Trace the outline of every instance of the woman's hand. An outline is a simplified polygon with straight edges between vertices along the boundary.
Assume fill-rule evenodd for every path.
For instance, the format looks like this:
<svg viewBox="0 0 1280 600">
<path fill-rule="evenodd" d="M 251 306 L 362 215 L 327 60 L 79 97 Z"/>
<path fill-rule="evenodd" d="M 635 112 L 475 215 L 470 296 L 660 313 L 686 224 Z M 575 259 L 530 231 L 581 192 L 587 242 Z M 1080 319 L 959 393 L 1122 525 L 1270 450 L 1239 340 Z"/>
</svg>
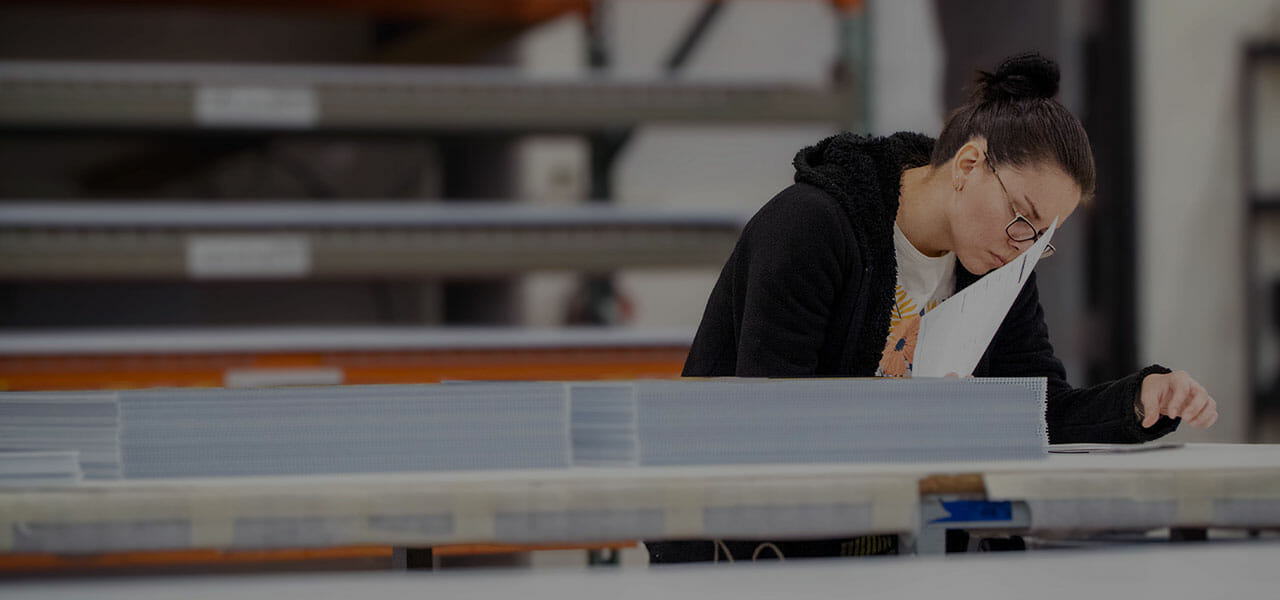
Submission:
<svg viewBox="0 0 1280 600">
<path fill-rule="evenodd" d="M 1153 426 L 1162 414 L 1172 418 L 1181 417 L 1183 421 L 1194 427 L 1203 429 L 1210 427 L 1216 422 L 1218 415 L 1216 402 L 1200 384 L 1184 371 L 1176 371 L 1166 374 L 1149 374 L 1143 380 L 1139 397 L 1139 413 L 1142 417 L 1142 424 L 1144 428 Z"/>
</svg>

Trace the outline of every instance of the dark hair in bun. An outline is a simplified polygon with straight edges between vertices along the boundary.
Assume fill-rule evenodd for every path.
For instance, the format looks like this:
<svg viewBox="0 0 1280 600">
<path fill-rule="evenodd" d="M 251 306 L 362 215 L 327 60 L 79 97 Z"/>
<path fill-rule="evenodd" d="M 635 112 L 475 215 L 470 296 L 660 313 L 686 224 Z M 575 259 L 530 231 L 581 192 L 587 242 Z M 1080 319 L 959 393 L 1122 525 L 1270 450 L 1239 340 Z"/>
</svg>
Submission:
<svg viewBox="0 0 1280 600">
<path fill-rule="evenodd" d="M 979 70 L 977 81 L 972 100 L 985 101 L 1016 100 L 1020 98 L 1036 98 L 1051 99 L 1057 95 L 1060 78 L 1060 71 L 1056 63 L 1036 53 L 1023 53 L 1006 59 L 1000 65 L 994 74 Z"/>
<path fill-rule="evenodd" d="M 987 154 L 994 165 L 1007 164 L 1019 166 L 1048 162 L 1062 168 L 1080 187 L 1086 199 L 1095 192 L 1096 176 L 1093 158 L 1087 135 L 1080 121 L 1056 100 L 1061 72 L 1054 61 L 1033 51 L 1006 58 L 993 73 L 980 70 L 968 103 L 951 113 L 934 148 L 931 163 L 937 167 L 945 165 L 961 147 L 975 137 L 987 139 Z"/>
</svg>

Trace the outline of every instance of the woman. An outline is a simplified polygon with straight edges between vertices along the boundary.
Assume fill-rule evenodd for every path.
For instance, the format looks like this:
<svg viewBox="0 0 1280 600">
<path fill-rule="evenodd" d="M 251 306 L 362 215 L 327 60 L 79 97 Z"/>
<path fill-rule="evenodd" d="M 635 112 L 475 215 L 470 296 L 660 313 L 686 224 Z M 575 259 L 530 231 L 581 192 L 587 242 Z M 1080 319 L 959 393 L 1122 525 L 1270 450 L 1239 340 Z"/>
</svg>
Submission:
<svg viewBox="0 0 1280 600">
<path fill-rule="evenodd" d="M 982 275 L 1010 261 L 1042 235 L 1056 217 L 1060 224 L 1094 194 L 1094 161 L 1083 125 L 1055 99 L 1060 74 L 1055 63 L 1035 53 L 1008 58 L 994 73 L 981 73 L 969 103 L 951 114 L 937 140 L 907 132 L 880 139 L 840 133 L 798 153 L 795 183 L 774 197 L 749 222 L 714 287 L 683 372 L 685 376 L 799 377 L 808 376 L 909 376 L 920 315 Z M 1052 443 L 1091 442 L 1131 443 L 1155 439 L 1174 430 L 1180 420 L 1204 429 L 1218 419 L 1215 400 L 1188 374 L 1153 365 L 1121 379 L 1087 388 L 1072 389 L 1050 345 L 1033 273 L 1010 310 L 972 375 L 982 377 L 1047 377 L 1048 385 L 1047 429 Z M 655 561 L 711 559 L 708 544 L 650 544 Z"/>
</svg>

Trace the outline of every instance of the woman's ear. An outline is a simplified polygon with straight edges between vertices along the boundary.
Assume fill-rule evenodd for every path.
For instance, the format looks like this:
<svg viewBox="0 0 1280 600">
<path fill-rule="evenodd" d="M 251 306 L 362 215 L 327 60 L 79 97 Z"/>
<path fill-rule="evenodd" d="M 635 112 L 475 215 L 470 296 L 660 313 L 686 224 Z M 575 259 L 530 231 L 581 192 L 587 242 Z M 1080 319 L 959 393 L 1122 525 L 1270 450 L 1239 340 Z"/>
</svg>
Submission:
<svg viewBox="0 0 1280 600">
<path fill-rule="evenodd" d="M 973 138 L 956 152 L 952 162 L 952 187 L 957 191 L 962 190 L 968 179 L 985 158 L 986 142 L 984 138 Z"/>
</svg>

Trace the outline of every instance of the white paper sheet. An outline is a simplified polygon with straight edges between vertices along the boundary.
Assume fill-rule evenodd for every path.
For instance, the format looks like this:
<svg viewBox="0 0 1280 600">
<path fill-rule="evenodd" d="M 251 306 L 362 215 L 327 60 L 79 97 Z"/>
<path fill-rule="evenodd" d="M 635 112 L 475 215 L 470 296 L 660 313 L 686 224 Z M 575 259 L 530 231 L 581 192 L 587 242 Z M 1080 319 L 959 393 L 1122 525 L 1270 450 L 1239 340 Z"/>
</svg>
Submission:
<svg viewBox="0 0 1280 600">
<path fill-rule="evenodd" d="M 1146 443 L 1130 444 L 1084 443 L 1061 444 L 1049 445 L 1048 452 L 1058 454 L 1085 454 L 1089 453 L 1108 454 L 1131 453 L 1180 448 L 1184 446 L 1184 443 L 1155 441 Z"/>
<path fill-rule="evenodd" d="M 1033 245 L 1009 263 L 992 271 L 965 289 L 941 303 L 922 317 L 912 370 L 913 377 L 942 377 L 952 373 L 962 376 L 970 375 L 988 346 L 1002 321 L 1041 257 L 1044 247 L 1049 244 L 1058 223 L 1056 217 L 1045 234 Z"/>
</svg>

